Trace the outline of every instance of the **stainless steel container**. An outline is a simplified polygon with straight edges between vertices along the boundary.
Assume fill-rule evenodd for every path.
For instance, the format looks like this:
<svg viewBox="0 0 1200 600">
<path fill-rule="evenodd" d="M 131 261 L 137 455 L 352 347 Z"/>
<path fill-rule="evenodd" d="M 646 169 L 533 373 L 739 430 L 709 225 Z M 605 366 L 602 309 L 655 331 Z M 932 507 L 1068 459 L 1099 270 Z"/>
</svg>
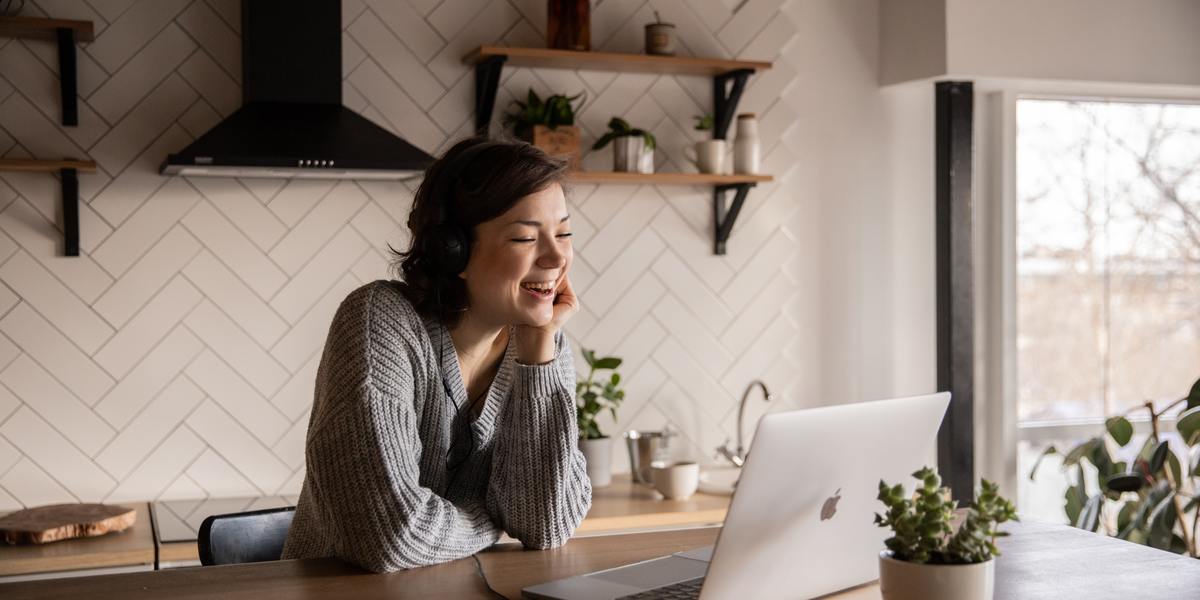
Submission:
<svg viewBox="0 0 1200 600">
<path fill-rule="evenodd" d="M 634 482 L 645 484 L 652 484 L 652 478 L 651 467 L 657 464 L 665 464 L 669 455 L 668 451 L 670 438 L 677 434 L 669 429 L 658 431 L 648 431 L 630 430 L 624 434 L 630 458 L 630 471 Z"/>
</svg>

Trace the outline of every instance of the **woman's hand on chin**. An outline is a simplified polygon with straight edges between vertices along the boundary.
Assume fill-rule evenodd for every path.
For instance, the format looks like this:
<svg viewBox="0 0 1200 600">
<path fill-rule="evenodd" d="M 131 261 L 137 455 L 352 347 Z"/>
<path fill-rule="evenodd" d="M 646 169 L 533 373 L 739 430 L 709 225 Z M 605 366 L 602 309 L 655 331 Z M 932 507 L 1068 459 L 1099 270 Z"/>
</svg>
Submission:
<svg viewBox="0 0 1200 600">
<path fill-rule="evenodd" d="M 564 275 L 556 290 L 556 294 L 553 304 L 552 316 L 549 322 L 542 326 L 516 325 L 516 344 L 517 360 L 525 365 L 541 364 L 553 360 L 555 348 L 554 339 L 557 332 L 578 309 L 579 304 L 568 277 Z"/>
</svg>

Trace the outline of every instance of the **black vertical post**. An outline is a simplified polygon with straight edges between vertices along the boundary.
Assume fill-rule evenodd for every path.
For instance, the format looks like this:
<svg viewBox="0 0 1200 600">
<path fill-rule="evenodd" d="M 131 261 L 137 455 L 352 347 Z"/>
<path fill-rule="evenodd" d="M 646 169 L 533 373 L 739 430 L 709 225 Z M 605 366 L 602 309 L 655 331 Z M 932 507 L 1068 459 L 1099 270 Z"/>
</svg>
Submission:
<svg viewBox="0 0 1200 600">
<path fill-rule="evenodd" d="M 952 400 L 938 437 L 939 470 L 955 498 L 965 503 L 974 498 L 974 476 L 973 369 L 974 365 L 973 314 L 972 168 L 973 82 L 937 82 L 936 87 L 936 274 L 937 320 L 937 385 L 939 391 L 951 391 Z"/>
<path fill-rule="evenodd" d="M 67 168 L 60 170 L 64 241 L 64 256 L 79 256 L 79 209 L 77 169 Z"/>
<path fill-rule="evenodd" d="M 66 126 L 78 126 L 76 48 L 74 30 L 70 28 L 58 28 L 56 31 L 58 46 L 60 88 L 61 98 L 62 124 Z"/>
</svg>

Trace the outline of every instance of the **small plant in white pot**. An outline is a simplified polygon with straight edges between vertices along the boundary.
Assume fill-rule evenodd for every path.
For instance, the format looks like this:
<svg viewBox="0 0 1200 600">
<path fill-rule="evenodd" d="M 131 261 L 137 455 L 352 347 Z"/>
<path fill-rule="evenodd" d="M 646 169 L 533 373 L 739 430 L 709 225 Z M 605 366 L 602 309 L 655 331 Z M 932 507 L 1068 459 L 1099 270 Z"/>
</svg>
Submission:
<svg viewBox="0 0 1200 600">
<path fill-rule="evenodd" d="M 994 539 L 1008 534 L 997 530 L 1000 523 L 1018 520 L 1013 504 L 999 495 L 996 484 L 983 479 L 975 501 L 970 504 L 957 531 L 950 524 L 955 518 L 956 503 L 934 469 L 926 467 L 912 475 L 922 483 L 909 498 L 900 483 L 890 487 L 885 481 L 880 481 L 878 498 L 887 508 L 886 514 L 875 514 L 875 523 L 881 527 L 890 528 L 894 535 L 885 541 L 887 549 L 880 553 L 880 585 L 883 600 L 992 600 L 994 591 L 994 557 L 999 555 Z"/>
<path fill-rule="evenodd" d="M 620 389 L 621 377 L 615 370 L 623 361 L 617 357 L 596 357 L 594 351 L 584 348 L 582 353 L 589 367 L 587 377 L 577 382 L 576 395 L 577 421 L 580 437 L 579 446 L 585 458 L 587 473 L 594 487 L 602 487 L 611 483 L 611 471 L 612 439 L 601 432 L 596 416 L 607 409 L 615 420 L 617 409 L 626 394 Z M 597 371 L 613 371 L 608 377 L 596 378 Z"/>
<path fill-rule="evenodd" d="M 609 130 L 593 144 L 592 149 L 599 150 L 611 142 L 614 144 L 614 171 L 621 172 L 631 172 L 648 174 L 654 172 L 654 150 L 656 146 L 656 137 L 648 131 L 632 127 L 626 120 L 613 116 L 608 125 Z"/>
</svg>

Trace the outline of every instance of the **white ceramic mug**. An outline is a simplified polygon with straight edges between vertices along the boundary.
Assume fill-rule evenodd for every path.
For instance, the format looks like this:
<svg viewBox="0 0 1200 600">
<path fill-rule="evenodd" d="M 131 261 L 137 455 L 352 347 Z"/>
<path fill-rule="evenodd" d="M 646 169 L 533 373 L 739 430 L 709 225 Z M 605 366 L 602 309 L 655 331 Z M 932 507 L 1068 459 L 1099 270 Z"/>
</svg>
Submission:
<svg viewBox="0 0 1200 600">
<path fill-rule="evenodd" d="M 718 139 L 697 142 L 694 146 L 694 155 L 689 156 L 686 146 L 684 150 L 684 157 L 702 173 L 717 174 L 723 173 L 724 160 L 726 153 L 726 141 Z"/>
<path fill-rule="evenodd" d="M 699 482 L 699 464 L 694 462 L 677 462 L 675 463 L 652 466 L 652 480 L 655 487 L 666 499 L 686 499 L 696 492 Z"/>
</svg>

